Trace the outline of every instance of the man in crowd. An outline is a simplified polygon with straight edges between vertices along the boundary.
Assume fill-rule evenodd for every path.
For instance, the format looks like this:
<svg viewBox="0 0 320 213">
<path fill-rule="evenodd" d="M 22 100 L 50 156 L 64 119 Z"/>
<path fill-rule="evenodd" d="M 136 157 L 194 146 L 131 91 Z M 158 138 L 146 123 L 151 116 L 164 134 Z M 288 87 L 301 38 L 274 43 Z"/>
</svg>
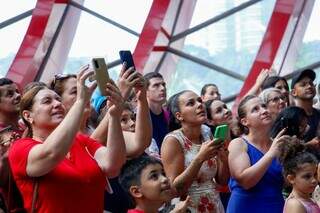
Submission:
<svg viewBox="0 0 320 213">
<path fill-rule="evenodd" d="M 311 69 L 307 69 L 297 73 L 293 78 L 291 85 L 291 89 L 292 89 L 291 93 L 295 101 L 295 105 L 304 109 L 308 116 L 308 122 L 309 128 L 304 137 L 305 141 L 308 142 L 314 139 L 318 141 L 317 143 L 319 144 L 319 140 L 316 138 L 317 134 L 317 130 L 319 129 L 320 115 L 320 111 L 313 107 L 313 99 L 316 94 L 316 90 L 315 86 L 313 82 L 315 80 L 316 76 L 315 72 Z"/>
<path fill-rule="evenodd" d="M 169 118 L 168 113 L 163 107 L 166 101 L 166 84 L 164 80 L 162 74 L 154 72 L 151 72 L 144 75 L 147 85 L 147 99 L 150 110 L 151 117 L 153 129 L 153 137 L 156 141 L 159 151 L 161 147 L 162 142 L 165 136 L 168 132 L 168 122 Z"/>
<path fill-rule="evenodd" d="M 17 86 L 14 82 L 7 78 L 0 78 L 0 209 L 10 212 L 23 212 L 23 205 L 21 197 L 17 188 L 11 176 L 7 157 L 10 144 L 15 138 L 21 136 L 22 131 L 19 127 L 18 121 L 19 119 L 19 107 L 21 96 Z"/>
</svg>

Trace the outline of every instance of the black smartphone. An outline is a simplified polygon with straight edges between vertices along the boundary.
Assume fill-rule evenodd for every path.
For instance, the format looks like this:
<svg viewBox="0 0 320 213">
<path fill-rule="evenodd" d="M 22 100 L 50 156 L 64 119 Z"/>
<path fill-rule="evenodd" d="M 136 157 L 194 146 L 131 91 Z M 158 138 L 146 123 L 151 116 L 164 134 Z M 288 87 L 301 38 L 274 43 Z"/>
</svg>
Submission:
<svg viewBox="0 0 320 213">
<path fill-rule="evenodd" d="M 291 121 L 287 118 L 282 117 L 281 120 L 281 129 L 286 128 L 287 128 L 285 134 L 291 136 L 297 135 L 299 134 L 299 130 L 296 126 L 295 128 L 294 122 L 289 122 Z"/>
<path fill-rule="evenodd" d="M 122 63 L 126 62 L 126 67 L 127 69 L 131 67 L 134 67 L 134 70 L 136 70 L 133 58 L 131 52 L 128 50 L 123 50 L 119 51 L 119 53 L 120 59 Z"/>
</svg>

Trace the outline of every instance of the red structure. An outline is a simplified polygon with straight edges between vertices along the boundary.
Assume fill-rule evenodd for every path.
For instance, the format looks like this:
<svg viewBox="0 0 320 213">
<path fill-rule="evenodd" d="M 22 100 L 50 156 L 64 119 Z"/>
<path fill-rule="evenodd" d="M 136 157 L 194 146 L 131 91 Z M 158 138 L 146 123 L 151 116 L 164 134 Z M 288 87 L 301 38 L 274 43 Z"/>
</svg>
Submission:
<svg viewBox="0 0 320 213">
<path fill-rule="evenodd" d="M 119 27 L 140 37 L 133 54 L 137 69 L 144 73 L 153 71 L 161 72 L 167 80 L 176 71 L 177 58 L 181 57 L 189 60 L 240 80 L 244 80 L 240 74 L 194 57 L 183 52 L 185 37 L 203 28 L 215 23 L 244 9 L 262 0 L 250 0 L 227 11 L 200 24 L 190 28 L 190 24 L 197 0 L 184 1 L 180 0 L 154 0 L 146 20 L 142 32 L 138 34 L 123 26 L 113 23 Z M 83 1 L 55 0 L 38 0 L 36 6 L 33 10 L 30 25 L 7 75 L 11 79 L 23 86 L 32 81 L 49 79 L 55 74 L 63 71 L 76 30 L 79 21 L 81 10 L 91 12 L 83 6 Z M 254 83 L 262 68 L 269 68 L 273 66 L 278 70 L 280 75 L 287 75 L 293 72 L 293 63 L 297 56 L 296 52 L 300 45 L 313 7 L 314 0 L 276 0 L 274 9 L 258 52 L 250 70 L 236 99 L 236 104 Z M 233 97 L 225 99 L 230 102 Z M 102 17 L 106 22 L 111 20 Z"/>
</svg>

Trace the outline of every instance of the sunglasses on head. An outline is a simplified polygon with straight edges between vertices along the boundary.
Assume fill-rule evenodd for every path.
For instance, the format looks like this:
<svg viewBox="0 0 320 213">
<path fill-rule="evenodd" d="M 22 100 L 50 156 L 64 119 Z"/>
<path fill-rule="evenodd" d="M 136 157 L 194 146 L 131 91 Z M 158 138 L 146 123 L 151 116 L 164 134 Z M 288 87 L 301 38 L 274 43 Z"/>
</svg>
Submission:
<svg viewBox="0 0 320 213">
<path fill-rule="evenodd" d="M 56 74 L 54 77 L 53 81 L 51 82 L 50 87 L 52 89 L 54 89 L 58 81 L 62 81 L 67 79 L 71 77 L 76 77 L 76 75 L 74 74 Z"/>
</svg>

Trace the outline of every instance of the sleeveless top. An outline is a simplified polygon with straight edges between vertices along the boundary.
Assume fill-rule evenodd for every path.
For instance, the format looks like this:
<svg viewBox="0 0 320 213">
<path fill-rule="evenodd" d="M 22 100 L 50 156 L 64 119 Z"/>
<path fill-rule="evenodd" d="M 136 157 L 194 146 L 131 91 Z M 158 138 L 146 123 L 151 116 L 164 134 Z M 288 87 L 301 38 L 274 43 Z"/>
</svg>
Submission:
<svg viewBox="0 0 320 213">
<path fill-rule="evenodd" d="M 214 179 L 217 173 L 217 161 L 213 158 L 204 162 L 201 167 L 196 178 L 191 185 L 188 190 L 188 194 L 191 198 L 195 207 L 188 207 L 189 211 L 193 213 L 197 212 L 201 213 L 212 212 L 220 213 L 224 213 L 224 209 L 220 199 L 219 193 L 216 190 L 216 184 Z M 184 154 L 184 164 L 185 168 L 187 168 L 200 150 L 201 144 L 195 144 L 191 142 L 188 138 L 186 138 L 182 131 L 179 129 L 168 134 L 165 138 L 170 137 L 176 138 L 179 142 L 183 150 Z M 205 132 L 202 126 L 202 133 L 203 141 L 210 140 L 211 135 Z"/>
<path fill-rule="evenodd" d="M 299 201 L 304 207 L 306 213 L 320 213 L 320 209 L 318 205 L 311 199 L 309 200 L 311 201 L 302 200 L 304 199 L 297 198 L 292 195 L 291 195 L 287 198 L 286 202 L 286 204 L 289 199 L 295 199 Z"/>
<path fill-rule="evenodd" d="M 253 212 L 270 212 L 274 213 L 283 211 L 284 201 L 282 194 L 283 180 L 282 172 L 282 168 L 279 162 L 274 158 L 266 172 L 259 182 L 254 186 L 249 189 L 245 189 L 231 176 L 229 183 L 229 187 L 231 191 L 231 197 L 228 205 L 227 212 L 231 213 L 235 212 L 239 213 L 244 212 L 248 213 Z M 252 145 L 245 139 L 243 139 L 247 145 L 247 153 L 249 157 L 250 161 L 250 165 L 256 164 L 265 154 Z"/>
</svg>

